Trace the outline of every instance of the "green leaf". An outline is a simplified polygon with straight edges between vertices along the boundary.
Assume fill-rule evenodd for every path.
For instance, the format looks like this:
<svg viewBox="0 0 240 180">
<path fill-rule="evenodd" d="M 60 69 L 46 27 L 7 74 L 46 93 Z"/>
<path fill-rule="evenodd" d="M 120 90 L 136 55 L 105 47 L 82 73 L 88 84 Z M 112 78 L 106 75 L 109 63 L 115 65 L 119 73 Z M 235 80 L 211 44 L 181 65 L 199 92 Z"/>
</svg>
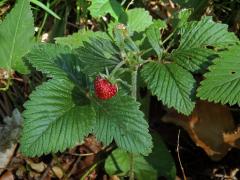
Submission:
<svg viewBox="0 0 240 180">
<path fill-rule="evenodd" d="M 181 7 L 181 9 L 184 8 L 189 8 L 194 9 L 194 10 L 191 16 L 193 18 L 201 17 L 210 3 L 209 2 L 211 1 L 205 0 L 173 0 L 174 3 L 178 3 Z"/>
<path fill-rule="evenodd" d="M 210 63 L 211 56 L 217 52 L 206 48 L 209 46 L 216 47 L 226 47 L 232 44 L 235 44 L 238 40 L 234 33 L 230 33 L 227 29 L 227 25 L 214 22 L 211 17 L 204 17 L 199 21 L 193 21 L 188 23 L 181 27 L 180 32 L 181 38 L 179 48 L 172 52 L 171 57 L 176 63 L 185 68 L 193 72 L 198 71 L 202 69 L 202 67 L 206 67 L 206 65 Z"/>
<path fill-rule="evenodd" d="M 205 48 L 201 48 L 201 47 L 199 48 L 195 48 L 183 49 L 174 51 L 172 55 L 171 56 L 177 64 L 188 70 L 192 72 L 197 72 L 205 69 L 211 64 L 211 60 L 215 57 L 214 54 L 215 54 L 212 50 Z"/>
<path fill-rule="evenodd" d="M 0 0 L 0 7 L 4 5 L 7 1 L 8 0 Z"/>
<path fill-rule="evenodd" d="M 144 80 L 147 84 L 147 87 L 151 90 L 152 94 L 157 96 L 158 100 L 160 100 L 166 105 L 170 108 L 173 107 L 178 111 L 188 116 L 192 111 L 194 107 L 193 96 L 194 89 L 195 85 L 195 81 L 192 75 L 181 67 L 174 63 L 170 64 L 162 64 L 154 62 L 151 62 L 145 65 L 144 65 L 142 71 L 141 69 L 141 74 Z"/>
<path fill-rule="evenodd" d="M 15 70 L 21 73 L 27 73 L 28 69 L 27 68 L 22 60 L 22 58 L 33 45 L 34 29 L 33 19 L 30 7 L 30 4 L 28 0 L 18 0 L 14 7 L 4 20 L 0 25 L 0 56 L 1 58 L 0 63 L 0 67 L 9 70 Z"/>
<path fill-rule="evenodd" d="M 71 35 L 69 35 L 65 37 L 59 37 L 55 38 L 57 44 L 66 45 L 72 48 L 73 49 L 80 48 L 78 47 L 83 46 L 83 42 L 90 42 L 90 38 L 97 37 L 101 37 L 107 39 L 109 39 L 106 33 L 99 31 L 95 32 L 88 30 L 80 30 L 80 31 Z"/>
<path fill-rule="evenodd" d="M 180 11 L 175 14 L 174 13 L 173 25 L 175 29 L 178 28 L 179 28 L 185 25 L 188 21 L 192 13 L 191 9 L 181 9 Z"/>
<path fill-rule="evenodd" d="M 94 0 L 89 8 L 88 8 L 92 16 L 96 18 L 97 17 L 105 16 L 108 13 L 117 20 L 122 13 L 124 13 L 124 12 L 120 4 L 115 0 Z"/>
<path fill-rule="evenodd" d="M 135 8 L 127 11 L 126 14 L 122 14 L 120 17 L 119 22 L 121 22 L 127 25 L 128 29 L 130 32 L 130 34 L 134 32 L 141 32 L 143 31 L 152 24 L 152 18 L 148 11 L 142 8 Z"/>
<path fill-rule="evenodd" d="M 38 6 L 48 13 L 54 17 L 59 20 L 61 20 L 61 18 L 47 6 L 40 1 L 36 0 L 30 0 L 31 2 L 32 3 Z"/>
<path fill-rule="evenodd" d="M 231 105 L 236 104 L 240 105 L 240 93 L 239 95 L 240 89 L 240 53 L 239 55 L 240 49 L 240 45 L 238 45 L 233 47 L 226 51 L 224 51 L 220 53 L 220 57 L 215 60 L 214 61 L 214 65 L 210 66 L 209 68 L 209 72 L 204 75 L 205 79 L 201 82 L 201 86 L 198 89 L 198 91 L 197 96 L 204 100 L 212 101 L 218 103 L 216 102 L 220 102 L 223 104 L 229 103 Z"/>
<path fill-rule="evenodd" d="M 145 158 L 150 165 L 157 171 L 158 175 L 159 176 L 163 176 L 170 180 L 175 180 L 176 176 L 176 169 L 174 160 L 166 146 L 160 135 L 155 132 L 153 133 L 152 134 L 153 140 L 153 144 L 154 144 L 152 152 L 149 156 L 145 157 Z"/>
<path fill-rule="evenodd" d="M 123 176 L 127 174 L 130 169 L 130 160 L 129 153 L 123 150 L 118 148 L 119 149 L 114 150 L 108 157 L 105 162 L 105 169 L 108 174 L 108 175 L 113 176 L 111 175 L 116 175 Z"/>
<path fill-rule="evenodd" d="M 151 136 L 148 131 L 148 124 L 143 117 L 144 115 L 139 109 L 140 104 L 133 99 L 132 97 L 128 96 L 118 96 L 106 101 L 99 101 L 95 104 L 95 108 L 97 116 L 97 123 L 94 129 L 94 133 L 96 134 L 97 139 L 101 141 L 106 145 L 110 144 L 114 139 L 118 147 L 133 153 L 150 154 L 152 146 Z"/>
<path fill-rule="evenodd" d="M 151 45 L 157 54 L 159 58 L 161 58 L 163 49 L 162 46 L 161 38 L 160 29 L 165 28 L 166 28 L 166 23 L 163 21 L 157 20 L 159 21 L 156 21 L 151 25 L 147 28 L 146 33 L 148 40 Z"/>
<path fill-rule="evenodd" d="M 76 54 L 77 52 L 80 61 L 83 68 L 83 72 L 89 75 L 96 75 L 100 73 L 100 72 L 104 72 L 107 67 L 109 70 L 113 68 L 121 61 L 120 50 L 114 45 L 112 41 L 108 39 L 95 37 L 96 38 L 91 38 L 89 42 L 83 42 L 84 46 L 77 49 L 76 50 Z"/>
<path fill-rule="evenodd" d="M 76 85 L 82 88 L 88 88 L 90 83 L 88 78 L 87 77 L 81 70 L 80 66 L 80 62 L 78 58 L 69 47 L 65 46 L 58 45 L 52 44 L 48 44 L 44 43 L 46 44 L 40 44 L 35 46 L 30 53 L 28 53 L 25 57 L 32 65 L 34 67 L 38 70 L 44 73 L 49 77 L 53 78 L 70 80 L 76 84 L 74 85 Z"/>
<path fill-rule="evenodd" d="M 129 173 L 131 165 L 131 161 L 133 160 L 133 171 L 136 177 L 136 179 L 141 180 L 146 180 L 144 179 L 152 180 L 156 180 L 158 176 L 157 172 L 147 161 L 142 155 L 136 154 L 133 155 L 133 159 L 131 159 L 131 154 L 121 149 L 116 149 L 109 155 L 105 163 L 105 169 L 108 174 L 111 175 L 125 176 Z"/>
<path fill-rule="evenodd" d="M 58 45 L 52 44 L 48 44 L 44 43 L 46 44 L 41 44 L 34 46 L 30 52 L 25 56 L 25 59 L 29 61 L 36 69 L 48 75 L 48 77 L 56 77 L 59 79 L 66 79 L 71 72 L 72 71 L 74 71 L 74 67 L 77 72 L 77 68 L 80 68 L 76 61 L 77 61 L 77 57 L 72 53 L 71 49 L 65 46 Z"/>
<path fill-rule="evenodd" d="M 26 110 L 23 112 L 24 120 L 24 126 L 21 141 L 20 151 L 27 156 L 38 156 L 52 152 L 55 153 L 59 151 L 64 151 L 66 148 L 71 147 L 82 141 L 85 136 L 91 131 L 96 121 L 95 111 L 90 105 L 90 103 L 82 102 L 80 96 L 79 90 L 75 88 L 71 81 L 65 80 L 57 80 L 53 79 L 43 84 L 35 91 L 30 95 L 30 99 L 24 106 Z"/>
<path fill-rule="evenodd" d="M 64 36 L 66 34 L 68 23 L 68 18 L 70 15 L 70 7 L 67 5 L 71 5 L 66 3 L 64 4 L 66 5 L 62 5 L 62 8 L 56 8 L 55 10 L 58 15 L 62 18 L 60 19 L 62 20 L 54 19 L 51 25 L 51 31 L 50 29 L 48 40 L 49 42 L 53 42 L 54 40 L 54 38 Z"/>
<path fill-rule="evenodd" d="M 60 79 L 65 79 L 67 76 L 63 69 L 64 65 L 60 63 L 63 61 L 71 63 L 73 61 L 74 57 L 71 53 L 71 49 L 65 46 L 58 45 L 45 43 L 43 44 L 39 44 L 34 46 L 30 52 L 25 56 L 25 59 L 34 67 L 38 70 L 48 75 L 48 77 L 57 77 Z M 65 58 L 66 55 L 66 60 Z"/>
<path fill-rule="evenodd" d="M 157 171 L 157 170 L 153 168 L 143 156 L 135 155 L 133 159 L 134 161 L 134 172 L 136 176 L 136 179 L 141 180 L 147 180 L 145 179 L 152 180 L 156 180 L 158 176 Z M 161 163 L 160 161 L 159 163 Z"/>
<path fill-rule="evenodd" d="M 206 16 L 205 16 L 199 21 L 193 21 L 185 25 L 180 31 L 181 37 L 179 49 L 185 49 L 199 47 L 213 46 L 216 47 L 225 47 L 229 45 L 234 44 L 238 41 L 237 37 L 232 32 L 228 32 L 228 25 L 224 24 L 217 23 L 212 20 L 212 17 Z"/>
<path fill-rule="evenodd" d="M 125 151 L 121 149 L 117 149 L 112 152 L 108 157 L 105 163 L 105 169 L 108 174 L 111 175 L 125 176 L 129 173 L 131 165 L 131 160 L 133 163 L 133 170 L 137 179 L 140 180 L 144 180 L 146 179 L 151 180 L 155 180 L 159 177 L 161 176 L 166 178 L 170 180 L 174 180 L 176 176 L 176 170 L 174 161 L 172 157 L 164 143 L 161 138 L 157 133 L 152 133 L 153 137 L 154 145 L 153 151 L 149 156 L 145 157 L 141 155 L 135 153 L 132 159 L 130 154 Z"/>
</svg>

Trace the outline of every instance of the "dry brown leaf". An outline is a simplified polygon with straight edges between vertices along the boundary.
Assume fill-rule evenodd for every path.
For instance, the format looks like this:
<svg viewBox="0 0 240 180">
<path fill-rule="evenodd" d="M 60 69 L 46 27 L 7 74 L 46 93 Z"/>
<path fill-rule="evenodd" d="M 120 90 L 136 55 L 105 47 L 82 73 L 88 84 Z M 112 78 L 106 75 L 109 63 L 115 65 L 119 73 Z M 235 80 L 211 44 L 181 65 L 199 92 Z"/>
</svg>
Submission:
<svg viewBox="0 0 240 180">
<path fill-rule="evenodd" d="M 51 168 L 53 169 L 52 170 L 56 176 L 60 179 L 62 178 L 64 174 L 63 173 L 62 169 L 60 167 L 56 166 L 55 166 Z"/>
<path fill-rule="evenodd" d="M 224 132 L 228 132 L 233 131 L 235 127 L 233 119 L 231 113 L 227 107 L 219 104 L 210 103 L 205 101 L 198 101 L 195 108 L 193 112 L 190 116 L 186 116 L 179 114 L 175 111 L 169 112 L 162 120 L 165 122 L 173 123 L 182 127 L 187 131 L 189 135 L 196 145 L 202 148 L 208 155 L 213 160 L 219 160 L 225 156 L 231 147 L 230 145 L 224 142 L 223 137 Z"/>
<path fill-rule="evenodd" d="M 240 141 L 239 143 L 240 137 L 240 127 L 238 127 L 235 131 L 228 133 L 223 133 L 224 142 L 232 146 L 240 149 Z"/>
<path fill-rule="evenodd" d="M 175 180 L 181 180 L 181 178 L 177 176 L 176 176 Z"/>
<path fill-rule="evenodd" d="M 120 178 L 118 176 L 114 175 L 112 177 L 111 175 L 109 179 L 112 180 L 120 180 Z"/>
<path fill-rule="evenodd" d="M 46 164 L 42 162 L 38 163 L 33 162 L 33 161 L 29 159 L 27 160 L 26 160 L 30 167 L 37 172 L 41 173 L 42 172 L 47 168 L 47 165 Z"/>
<path fill-rule="evenodd" d="M 24 172 L 25 174 L 26 169 L 23 165 L 19 165 L 17 169 L 15 174 L 17 177 L 22 178 L 24 177 Z"/>
<path fill-rule="evenodd" d="M 29 175 L 30 178 L 28 179 L 32 178 L 30 179 L 40 179 L 38 178 L 42 175 L 41 174 L 33 171 L 30 171 L 28 175 Z"/>
<path fill-rule="evenodd" d="M 17 144 L 11 144 L 10 148 L 9 148 L 4 152 L 0 152 L 0 175 L 7 166 L 11 160 L 13 155 L 14 155 L 15 150 L 17 146 Z"/>
<path fill-rule="evenodd" d="M 14 176 L 13 176 L 12 172 L 8 171 L 4 173 L 0 178 L 0 180 L 14 180 Z"/>
</svg>

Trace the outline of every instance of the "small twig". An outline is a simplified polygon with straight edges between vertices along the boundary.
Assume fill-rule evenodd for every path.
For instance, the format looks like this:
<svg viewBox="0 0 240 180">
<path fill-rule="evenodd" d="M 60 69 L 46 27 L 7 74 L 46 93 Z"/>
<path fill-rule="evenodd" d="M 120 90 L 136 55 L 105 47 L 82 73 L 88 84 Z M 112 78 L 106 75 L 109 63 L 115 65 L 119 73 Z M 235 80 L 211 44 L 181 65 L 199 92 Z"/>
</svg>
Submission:
<svg viewBox="0 0 240 180">
<path fill-rule="evenodd" d="M 140 67 L 147 63 L 152 62 L 154 61 L 150 59 L 149 60 L 145 60 L 144 62 L 139 65 Z"/>
<path fill-rule="evenodd" d="M 187 180 L 183 166 L 181 162 L 179 150 L 180 134 L 181 130 L 179 128 L 177 143 L 177 149 L 176 149 L 179 162 L 180 166 L 183 176 L 184 180 Z"/>
<path fill-rule="evenodd" d="M 161 43 L 164 44 L 174 35 L 174 32 L 172 33 L 167 37 L 165 38 L 167 39 L 163 39 L 165 40 Z"/>
<path fill-rule="evenodd" d="M 121 6 L 123 6 L 126 2 L 126 0 L 124 0 L 121 2 Z"/>
<path fill-rule="evenodd" d="M 39 40 L 42 33 L 42 31 L 48 17 L 48 13 L 45 12 L 43 20 L 40 27 L 38 31 L 37 38 L 37 40 Z M 49 7 L 49 2 L 47 2 L 47 7 Z"/>
<path fill-rule="evenodd" d="M 73 27 L 78 29 L 79 27 L 79 26 L 72 23 L 71 22 L 67 22 L 67 24 Z"/>
<path fill-rule="evenodd" d="M 175 39 L 172 39 L 165 50 L 165 52 L 168 52 L 169 50 L 172 46 L 174 42 L 173 40 Z"/>
<path fill-rule="evenodd" d="M 78 164 L 82 158 L 80 155 L 76 161 L 75 161 L 71 170 L 70 171 L 67 175 L 66 177 L 65 175 L 66 179 L 69 179 L 72 174 L 77 167 Z"/>
<path fill-rule="evenodd" d="M 88 171 L 79 179 L 81 180 L 85 180 L 90 173 L 100 164 L 104 161 L 106 160 L 104 159 L 101 160 L 92 165 Z"/>
<path fill-rule="evenodd" d="M 137 55 L 141 56 L 146 55 L 144 54 L 148 53 L 153 50 L 153 48 L 149 48 L 147 49 L 142 51 Z"/>
<path fill-rule="evenodd" d="M 87 153 L 83 154 L 73 153 L 67 153 L 67 154 L 75 156 L 79 156 L 82 157 L 95 155 L 95 153 Z"/>
<path fill-rule="evenodd" d="M 54 162 L 54 159 L 52 159 L 50 163 L 51 164 L 48 164 L 47 168 L 41 177 L 40 180 L 45 180 L 48 174 L 51 169 L 52 166 Z"/>
<path fill-rule="evenodd" d="M 3 117 L 5 117 L 7 114 L 7 110 L 5 105 L 4 100 L 0 99 L 0 108 L 3 113 Z M 2 97 L 3 97 L 3 96 L 2 95 Z"/>
<path fill-rule="evenodd" d="M 23 82 L 25 81 L 21 78 L 14 77 L 14 78 L 11 79 L 21 82 Z"/>
<path fill-rule="evenodd" d="M 131 0 L 129 4 L 127 5 L 126 10 L 126 12 L 133 3 L 134 5 L 134 0 Z"/>
<path fill-rule="evenodd" d="M 7 115 L 10 115 L 11 113 L 11 105 L 7 97 L 7 94 L 5 93 L 3 93 L 3 97 L 2 95 L 4 101 L 5 107 L 5 108 Z"/>
</svg>

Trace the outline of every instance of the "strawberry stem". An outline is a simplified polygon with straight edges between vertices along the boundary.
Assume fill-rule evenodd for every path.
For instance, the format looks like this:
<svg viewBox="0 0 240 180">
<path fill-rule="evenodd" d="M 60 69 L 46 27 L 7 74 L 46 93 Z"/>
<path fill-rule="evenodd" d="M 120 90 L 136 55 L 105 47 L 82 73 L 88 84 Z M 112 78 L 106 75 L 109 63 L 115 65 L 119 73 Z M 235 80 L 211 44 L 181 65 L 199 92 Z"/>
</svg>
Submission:
<svg viewBox="0 0 240 180">
<path fill-rule="evenodd" d="M 131 77 L 132 87 L 131 94 L 134 99 L 137 100 L 137 83 L 138 67 L 140 66 L 136 66 L 134 71 L 132 72 Z M 134 180 L 134 155 L 132 152 L 130 155 L 130 165 L 129 178 L 130 180 Z"/>
<path fill-rule="evenodd" d="M 112 76 L 113 78 L 115 74 L 126 62 L 125 61 L 121 61 L 121 62 L 117 64 L 110 74 L 110 79 Z"/>
<path fill-rule="evenodd" d="M 137 98 L 137 74 L 138 68 L 136 68 L 132 73 L 131 77 L 132 75 L 131 79 L 132 83 L 132 88 L 131 93 L 132 97 L 136 100 Z"/>
</svg>

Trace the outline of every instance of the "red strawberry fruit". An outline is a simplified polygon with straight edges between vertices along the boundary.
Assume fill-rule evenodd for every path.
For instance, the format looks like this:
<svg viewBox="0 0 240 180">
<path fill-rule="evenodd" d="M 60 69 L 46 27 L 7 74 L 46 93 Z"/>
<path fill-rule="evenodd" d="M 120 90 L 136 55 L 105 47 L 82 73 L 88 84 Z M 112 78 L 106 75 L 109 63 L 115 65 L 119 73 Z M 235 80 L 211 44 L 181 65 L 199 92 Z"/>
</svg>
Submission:
<svg viewBox="0 0 240 180">
<path fill-rule="evenodd" d="M 105 100 L 110 99 L 114 96 L 115 96 L 118 90 L 118 88 L 116 84 L 113 84 L 106 79 L 99 76 L 97 76 L 94 82 L 94 87 L 96 96 L 100 99 Z"/>
</svg>

